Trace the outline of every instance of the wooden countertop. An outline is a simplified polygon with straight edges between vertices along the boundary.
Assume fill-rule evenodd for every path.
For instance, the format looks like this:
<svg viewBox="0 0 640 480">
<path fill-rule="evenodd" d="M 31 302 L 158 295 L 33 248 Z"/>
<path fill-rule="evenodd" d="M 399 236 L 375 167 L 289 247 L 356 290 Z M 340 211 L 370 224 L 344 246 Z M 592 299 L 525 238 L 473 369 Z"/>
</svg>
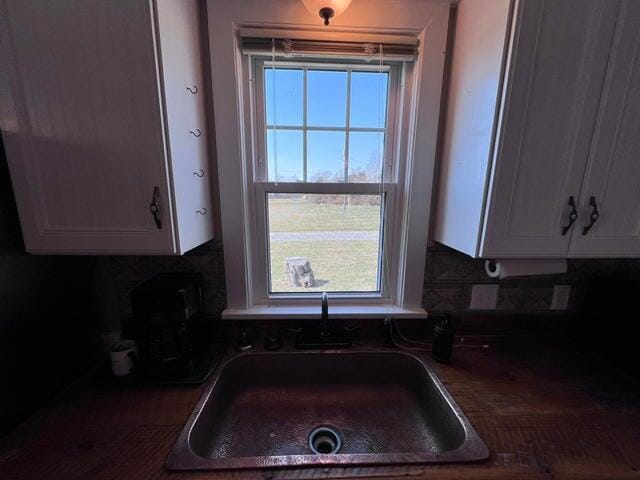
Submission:
<svg viewBox="0 0 640 480">
<path fill-rule="evenodd" d="M 430 479 L 576 479 L 640 479 L 640 391 L 638 382 L 617 371 L 594 355 L 579 351 L 568 342 L 553 346 L 499 346 L 492 344 L 490 349 L 458 348 L 452 365 L 433 364 L 438 374 L 491 451 L 491 458 L 483 463 L 383 468 L 332 469 L 228 472 L 194 472 L 174 473 L 164 470 L 163 462 L 201 395 L 203 387 L 166 387 L 100 388 L 79 384 L 68 390 L 22 425 L 0 444 L 0 479 L 142 479 L 249 478 L 340 477 L 352 473 L 368 476 L 400 477 L 411 474 Z"/>
</svg>

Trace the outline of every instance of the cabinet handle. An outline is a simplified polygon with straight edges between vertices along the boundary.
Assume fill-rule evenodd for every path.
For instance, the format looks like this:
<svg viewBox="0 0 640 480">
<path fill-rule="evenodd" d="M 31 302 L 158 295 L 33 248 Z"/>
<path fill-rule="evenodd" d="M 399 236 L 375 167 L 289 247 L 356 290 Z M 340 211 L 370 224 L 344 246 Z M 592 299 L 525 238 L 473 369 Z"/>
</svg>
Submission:
<svg viewBox="0 0 640 480">
<path fill-rule="evenodd" d="M 161 229 L 162 227 L 161 219 L 160 214 L 159 197 L 160 193 L 158 185 L 154 187 L 152 202 L 149 207 L 149 209 L 154 218 L 157 229 Z"/>
<path fill-rule="evenodd" d="M 592 211 L 590 215 L 590 222 L 588 225 L 584 226 L 582 231 L 582 235 L 586 235 L 593 226 L 598 219 L 599 218 L 599 214 L 596 201 L 595 196 L 591 196 L 588 204 L 592 207 Z"/>
<path fill-rule="evenodd" d="M 568 205 L 572 208 L 569 214 L 569 221 L 567 225 L 562 228 L 562 236 L 565 236 L 571 228 L 576 220 L 578 216 L 574 196 L 570 196 L 568 201 Z"/>
</svg>

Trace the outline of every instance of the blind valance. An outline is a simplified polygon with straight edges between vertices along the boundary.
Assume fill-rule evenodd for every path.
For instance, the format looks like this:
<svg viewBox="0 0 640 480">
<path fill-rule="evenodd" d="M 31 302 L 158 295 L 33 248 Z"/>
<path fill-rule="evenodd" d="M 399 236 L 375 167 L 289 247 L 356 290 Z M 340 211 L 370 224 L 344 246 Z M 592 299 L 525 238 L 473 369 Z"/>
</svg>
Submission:
<svg viewBox="0 0 640 480">
<path fill-rule="evenodd" d="M 241 37 L 241 43 L 242 53 L 246 54 L 270 56 L 274 54 L 279 57 L 326 57 L 373 60 L 379 57 L 381 50 L 385 60 L 402 61 L 414 61 L 417 54 L 417 44 L 413 42 L 401 43 L 377 43 L 371 42 L 320 40 L 287 38 L 248 37 Z"/>
</svg>

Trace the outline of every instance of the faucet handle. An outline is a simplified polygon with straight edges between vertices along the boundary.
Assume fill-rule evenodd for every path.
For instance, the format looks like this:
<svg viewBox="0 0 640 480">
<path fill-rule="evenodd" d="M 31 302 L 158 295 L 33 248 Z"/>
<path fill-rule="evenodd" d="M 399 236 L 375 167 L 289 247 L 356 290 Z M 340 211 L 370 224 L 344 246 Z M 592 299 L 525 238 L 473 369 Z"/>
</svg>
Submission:
<svg viewBox="0 0 640 480">
<path fill-rule="evenodd" d="M 237 350 L 240 351 L 245 351 L 249 350 L 253 347 L 253 343 L 250 340 L 246 331 L 244 329 L 241 334 L 241 337 L 237 345 Z"/>
</svg>

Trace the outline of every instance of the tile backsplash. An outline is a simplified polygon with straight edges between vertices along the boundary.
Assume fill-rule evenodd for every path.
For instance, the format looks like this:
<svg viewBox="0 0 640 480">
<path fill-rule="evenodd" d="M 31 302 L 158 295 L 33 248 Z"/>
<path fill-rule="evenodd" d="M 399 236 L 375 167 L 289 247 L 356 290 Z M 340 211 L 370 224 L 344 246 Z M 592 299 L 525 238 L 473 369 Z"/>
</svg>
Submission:
<svg viewBox="0 0 640 480">
<path fill-rule="evenodd" d="M 199 272 L 202 276 L 204 285 L 205 315 L 218 318 L 226 306 L 224 263 L 222 248 L 217 242 L 212 241 L 182 256 L 119 256 L 103 257 L 102 266 L 106 271 L 106 275 L 109 281 L 113 282 L 115 292 L 118 314 L 120 318 L 131 318 L 131 306 L 129 296 L 130 291 L 139 284 L 159 273 L 170 272 Z"/>
<path fill-rule="evenodd" d="M 579 310 L 583 300 L 588 280 L 597 276 L 607 275 L 622 280 L 640 278 L 640 259 L 569 259 L 567 273 L 555 275 L 543 275 L 500 280 L 489 277 L 484 270 L 485 259 L 474 259 L 442 245 L 434 243 L 429 246 L 427 253 L 423 294 L 423 305 L 427 311 L 439 313 L 468 313 L 472 286 L 476 284 L 500 284 L 497 305 L 494 311 L 509 313 L 533 313 L 550 312 L 554 285 L 571 285 L 571 290 L 568 309 L 571 313 Z"/>
<path fill-rule="evenodd" d="M 473 314 L 469 307 L 472 285 L 477 284 L 500 284 L 496 309 L 484 313 L 534 314 L 550 312 L 554 285 L 572 285 L 568 311 L 575 312 L 580 308 L 588 279 L 600 274 L 610 274 L 620 278 L 640 278 L 640 259 L 570 260 L 567 274 L 551 275 L 495 280 L 485 274 L 483 259 L 474 259 L 441 245 L 433 243 L 428 247 L 427 254 L 423 295 L 423 306 L 431 313 Z M 108 277 L 113 284 L 116 298 L 115 302 L 120 319 L 131 317 L 129 293 L 134 287 L 158 273 L 165 272 L 201 272 L 205 287 L 206 315 L 217 318 L 226 306 L 223 248 L 216 242 L 210 242 L 183 256 L 128 256 L 104 257 L 102 263 Z"/>
</svg>

